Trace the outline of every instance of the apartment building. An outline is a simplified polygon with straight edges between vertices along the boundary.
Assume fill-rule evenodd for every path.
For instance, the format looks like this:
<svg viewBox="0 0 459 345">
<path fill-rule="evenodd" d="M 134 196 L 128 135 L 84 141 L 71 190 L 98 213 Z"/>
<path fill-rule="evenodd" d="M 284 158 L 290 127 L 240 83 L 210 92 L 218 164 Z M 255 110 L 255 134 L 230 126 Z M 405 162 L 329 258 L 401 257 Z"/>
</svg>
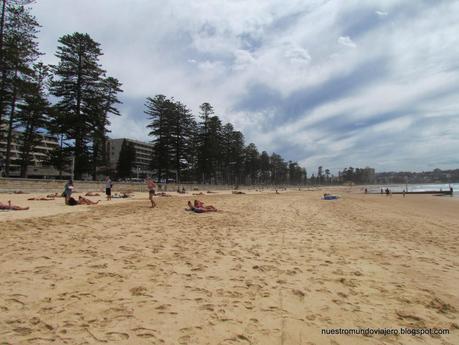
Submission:
<svg viewBox="0 0 459 345">
<path fill-rule="evenodd" d="M 152 172 L 151 166 L 153 150 L 153 145 L 149 143 L 127 138 L 118 138 L 116 139 L 109 139 L 107 143 L 110 165 L 112 169 L 116 169 L 122 145 L 124 140 L 134 145 L 135 151 L 136 153 L 132 171 L 132 176 L 143 178 L 144 177 L 153 175 L 153 170 Z"/>
<path fill-rule="evenodd" d="M 50 152 L 59 147 L 58 139 L 56 137 L 45 134 L 41 134 L 41 140 L 31 153 L 31 163 L 28 168 L 27 175 L 28 178 L 56 178 L 59 176 L 59 172 L 54 168 L 44 164 Z M 9 177 L 20 177 L 20 162 L 22 151 L 22 132 L 14 130 L 12 134 L 12 139 L 10 157 Z M 5 128 L 1 129 L 0 142 L 0 176 L 3 176 L 4 172 L 4 161 L 5 163 L 7 141 Z M 70 172 L 64 172 L 63 177 L 70 177 Z"/>
</svg>

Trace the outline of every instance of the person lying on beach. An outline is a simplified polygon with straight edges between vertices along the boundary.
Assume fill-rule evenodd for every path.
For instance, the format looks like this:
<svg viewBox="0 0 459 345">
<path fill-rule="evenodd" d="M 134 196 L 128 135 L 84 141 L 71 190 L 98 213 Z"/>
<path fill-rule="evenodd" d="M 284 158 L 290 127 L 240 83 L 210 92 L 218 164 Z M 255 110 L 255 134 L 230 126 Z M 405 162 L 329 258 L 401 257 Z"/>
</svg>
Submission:
<svg viewBox="0 0 459 345">
<path fill-rule="evenodd" d="M 172 196 L 164 192 L 159 192 L 155 194 L 158 196 L 165 197 L 170 197 Z"/>
<path fill-rule="evenodd" d="M 0 202 L 0 210 L 27 210 L 30 208 L 28 207 L 21 207 L 16 205 L 12 205 L 10 200 L 9 199 L 8 204 L 4 204 Z"/>
<path fill-rule="evenodd" d="M 188 200 L 188 205 L 189 209 L 186 210 L 192 211 L 196 213 L 215 212 L 219 211 L 215 208 L 216 207 L 210 206 L 194 207 L 190 200 L 189 202 Z"/>
<path fill-rule="evenodd" d="M 77 201 L 75 198 L 71 197 L 68 199 L 68 203 L 66 203 L 70 206 L 83 205 L 94 205 L 99 203 L 100 201 L 94 202 L 88 199 L 81 196 L 80 195 Z"/>
<path fill-rule="evenodd" d="M 196 199 L 194 201 L 194 206 L 195 208 L 204 209 L 212 211 L 217 211 L 217 210 L 214 206 L 210 205 L 205 207 L 203 202 Z"/>
<path fill-rule="evenodd" d="M 54 200 L 54 197 L 50 198 L 46 197 L 34 197 L 26 199 L 32 201 L 49 201 Z"/>
<path fill-rule="evenodd" d="M 323 194 L 322 200 L 335 200 L 339 198 L 339 196 L 333 195 L 329 193 L 324 193 L 324 196 Z"/>
<path fill-rule="evenodd" d="M 131 195 L 127 193 L 123 192 L 121 193 L 116 193 L 111 197 L 114 198 L 129 198 Z"/>
<path fill-rule="evenodd" d="M 56 192 L 57 193 L 51 194 L 49 194 L 45 197 L 50 198 L 62 197 L 62 194 L 60 194 Z"/>
<path fill-rule="evenodd" d="M 193 193 L 193 195 L 204 195 L 204 193 L 200 192 L 198 193 Z"/>
<path fill-rule="evenodd" d="M 20 191 L 15 191 L 12 193 L 17 194 L 29 194 L 23 191 L 19 190 Z"/>
<path fill-rule="evenodd" d="M 232 194 L 247 194 L 241 191 L 232 191 Z"/>
<path fill-rule="evenodd" d="M 217 192 L 211 191 L 207 191 L 208 194 L 214 193 L 218 193 Z"/>
<path fill-rule="evenodd" d="M 96 202 L 95 202 L 81 196 L 79 196 L 78 199 L 78 203 L 81 205 L 94 205 L 99 203 L 101 201 L 99 200 Z"/>
<path fill-rule="evenodd" d="M 100 194 L 96 192 L 88 192 L 84 195 L 87 196 L 100 196 Z"/>
</svg>

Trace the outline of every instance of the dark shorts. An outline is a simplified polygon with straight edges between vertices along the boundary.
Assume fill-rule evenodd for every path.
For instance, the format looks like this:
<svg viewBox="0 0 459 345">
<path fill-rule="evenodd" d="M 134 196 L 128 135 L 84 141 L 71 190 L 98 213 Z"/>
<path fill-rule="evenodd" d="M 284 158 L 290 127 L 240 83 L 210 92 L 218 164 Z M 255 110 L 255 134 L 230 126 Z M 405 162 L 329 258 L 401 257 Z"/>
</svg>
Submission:
<svg viewBox="0 0 459 345">
<path fill-rule="evenodd" d="M 107 196 L 111 196 L 111 188 L 106 188 L 106 194 Z"/>
<path fill-rule="evenodd" d="M 155 190 L 154 189 L 150 189 L 149 192 L 149 194 L 150 196 L 155 195 Z"/>
</svg>

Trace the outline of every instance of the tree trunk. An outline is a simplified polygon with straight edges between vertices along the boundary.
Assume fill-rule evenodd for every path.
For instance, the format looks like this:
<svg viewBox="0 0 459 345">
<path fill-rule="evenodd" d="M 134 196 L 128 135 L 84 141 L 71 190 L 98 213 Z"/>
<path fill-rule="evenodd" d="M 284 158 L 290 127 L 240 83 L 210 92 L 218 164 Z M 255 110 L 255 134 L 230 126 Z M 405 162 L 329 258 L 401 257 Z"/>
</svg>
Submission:
<svg viewBox="0 0 459 345">
<path fill-rule="evenodd" d="M 94 138 L 93 142 L 92 167 L 92 180 L 95 181 L 96 181 L 97 177 L 97 159 L 99 151 L 99 146 L 96 142 L 96 139 Z"/>
<path fill-rule="evenodd" d="M 2 9 L 0 21 L 0 73 L 1 77 L 0 94 L 0 128 L 1 130 L 4 106 L 4 102 L 5 80 L 5 75 L 4 56 L 3 52 L 4 30 L 5 22 L 6 6 L 7 0 L 2 0 Z M 0 140 L 1 138 L 1 131 L 0 132 Z"/>
<path fill-rule="evenodd" d="M 76 128 L 77 132 L 75 136 L 75 145 L 74 156 L 75 154 L 74 163 L 74 179 L 81 179 L 83 167 L 82 156 L 84 151 L 83 147 L 84 145 L 82 136 L 85 134 L 81 133 L 84 131 L 84 128 Z M 81 114 L 81 79 L 82 59 L 81 52 L 78 57 L 78 65 L 77 82 L 76 111 L 76 122 L 79 123 L 81 122 L 80 116 Z"/>
<path fill-rule="evenodd" d="M 17 92 L 16 85 L 14 84 L 12 95 L 11 106 L 10 116 L 8 125 L 7 138 L 6 152 L 5 163 L 5 173 L 7 177 L 9 177 L 10 169 L 10 165 L 12 137 L 14 124 L 14 120 Z M 14 80 L 15 82 L 17 77 L 18 71 L 18 70 L 16 67 Z"/>
<path fill-rule="evenodd" d="M 26 178 L 27 176 L 27 172 L 30 159 L 30 154 L 32 143 L 32 139 L 34 128 L 31 126 L 27 126 L 24 135 L 24 143 L 22 147 L 21 167 L 21 171 L 20 174 L 21 178 Z"/>
</svg>

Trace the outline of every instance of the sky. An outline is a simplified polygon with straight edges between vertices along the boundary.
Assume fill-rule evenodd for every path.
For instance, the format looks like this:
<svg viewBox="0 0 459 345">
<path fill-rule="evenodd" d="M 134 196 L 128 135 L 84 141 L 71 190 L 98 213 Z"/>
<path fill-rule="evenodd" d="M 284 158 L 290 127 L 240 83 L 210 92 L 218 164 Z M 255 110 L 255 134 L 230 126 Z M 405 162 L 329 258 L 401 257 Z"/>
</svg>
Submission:
<svg viewBox="0 0 459 345">
<path fill-rule="evenodd" d="M 144 109 L 145 97 L 163 94 L 185 103 L 197 116 L 202 102 L 210 102 L 219 117 L 244 133 L 247 143 L 254 142 L 260 150 L 279 153 L 287 160 L 297 161 L 313 174 L 320 165 L 335 173 L 345 167 L 373 167 L 378 171 L 416 171 L 459 168 L 459 0 L 413 0 L 409 1 L 343 0 L 262 0 L 38 0 L 33 6 L 32 12 L 42 26 L 39 37 L 44 62 L 54 64 L 58 38 L 65 34 L 76 32 L 87 33 L 100 44 L 103 54 L 101 62 L 108 75 L 118 78 L 123 84 L 121 116 L 112 118 L 111 137 L 127 137 L 148 141 Z"/>
</svg>

